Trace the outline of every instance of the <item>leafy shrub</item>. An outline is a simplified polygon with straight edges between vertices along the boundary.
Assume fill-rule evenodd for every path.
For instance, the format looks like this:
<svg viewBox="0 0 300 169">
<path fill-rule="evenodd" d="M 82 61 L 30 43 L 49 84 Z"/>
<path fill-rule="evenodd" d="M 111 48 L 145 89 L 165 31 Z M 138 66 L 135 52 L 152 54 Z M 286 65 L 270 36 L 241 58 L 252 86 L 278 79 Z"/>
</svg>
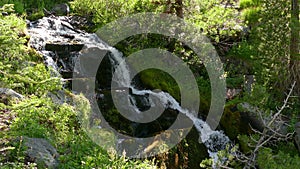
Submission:
<svg viewBox="0 0 300 169">
<path fill-rule="evenodd" d="M 251 7 L 258 6 L 261 4 L 261 0 L 240 0 L 239 2 L 239 6 L 242 10 L 243 9 Z"/>
<path fill-rule="evenodd" d="M 32 13 L 39 12 L 43 11 L 43 8 L 50 9 L 56 4 L 67 2 L 69 1 L 67 0 L 58 0 L 54 1 L 50 0 L 13 0 L 3 0 L 0 2 L 0 6 L 1 6 L 5 4 L 14 4 L 16 13 L 20 14 L 28 12 Z"/>
<path fill-rule="evenodd" d="M 76 0 L 72 2 L 71 3 L 71 8 L 73 9 L 74 13 L 82 16 L 86 16 L 92 18 L 92 21 L 97 24 L 97 27 L 100 27 L 107 23 L 108 23 L 122 17 L 139 12 L 152 12 L 159 11 L 160 7 L 156 5 L 147 0 L 127 0 L 129 1 L 123 0 L 96 0 L 98 1 L 90 0 Z"/>
<path fill-rule="evenodd" d="M 8 16 L 0 16 L 0 56 L 1 54 L 0 63 L 0 77 L 2 85 L 7 87 L 21 92 L 22 93 L 34 94 L 41 95 L 45 94 L 49 91 L 53 91 L 60 88 L 61 84 L 60 79 L 56 78 L 51 78 L 50 73 L 42 62 L 42 57 L 31 49 L 24 45 L 26 43 L 28 36 L 26 33 L 26 24 L 24 20 L 20 18 L 16 17 L 16 15 L 12 14 Z"/>
<path fill-rule="evenodd" d="M 271 148 L 264 148 L 259 151 L 259 152 L 257 161 L 259 166 L 259 168 L 266 169 L 272 168 L 281 169 L 291 169 L 298 168 L 300 164 L 300 157 L 297 155 L 292 156 L 289 154 L 280 151 L 276 154 L 275 155 Z"/>
<path fill-rule="evenodd" d="M 209 36 L 212 39 L 217 42 L 228 37 L 233 37 L 237 36 L 237 32 L 240 30 L 233 29 L 237 26 L 243 26 L 242 19 L 239 14 L 237 10 L 228 6 L 221 0 L 211 0 L 203 1 L 198 0 L 194 1 L 187 1 L 185 5 L 189 8 L 185 12 L 186 20 L 194 24 L 200 28 L 198 29 L 202 29 L 204 34 Z M 234 6 L 236 2 L 232 2 L 233 6 Z"/>
</svg>

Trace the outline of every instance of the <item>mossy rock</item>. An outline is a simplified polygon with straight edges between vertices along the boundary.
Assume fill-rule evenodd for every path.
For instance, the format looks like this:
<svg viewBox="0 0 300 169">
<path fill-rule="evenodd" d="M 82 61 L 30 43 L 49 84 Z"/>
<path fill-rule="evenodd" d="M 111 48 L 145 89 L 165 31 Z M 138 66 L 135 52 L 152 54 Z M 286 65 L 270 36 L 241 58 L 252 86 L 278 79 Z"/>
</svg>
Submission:
<svg viewBox="0 0 300 169">
<path fill-rule="evenodd" d="M 180 100 L 180 90 L 176 82 L 170 75 L 165 72 L 161 71 L 157 69 L 147 69 L 147 70 L 140 72 L 139 75 L 141 81 L 145 87 L 153 90 L 154 89 L 159 89 L 163 91 L 167 92 L 177 100 L 177 101 Z"/>
<path fill-rule="evenodd" d="M 247 121 L 245 121 L 247 120 L 242 118 L 242 114 L 237 108 L 235 105 L 232 105 L 225 107 L 220 123 L 221 126 L 224 131 L 228 137 L 232 140 L 236 140 L 238 135 L 241 134 L 247 134 L 251 133 L 251 129 Z"/>
</svg>

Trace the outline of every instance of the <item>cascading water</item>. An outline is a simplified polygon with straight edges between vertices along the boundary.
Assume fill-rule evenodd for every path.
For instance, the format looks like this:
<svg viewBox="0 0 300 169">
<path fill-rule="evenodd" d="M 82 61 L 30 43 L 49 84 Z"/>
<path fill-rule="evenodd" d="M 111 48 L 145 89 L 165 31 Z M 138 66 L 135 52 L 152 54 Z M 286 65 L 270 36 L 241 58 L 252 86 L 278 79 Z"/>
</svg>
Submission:
<svg viewBox="0 0 300 169">
<path fill-rule="evenodd" d="M 230 141 L 228 137 L 221 131 L 216 131 L 212 130 L 208 124 L 202 120 L 198 118 L 192 113 L 188 110 L 181 107 L 179 103 L 168 93 L 162 91 L 156 92 L 149 90 L 139 90 L 135 88 L 135 86 L 130 83 L 130 79 L 128 66 L 125 64 L 119 64 L 124 62 L 123 56 L 119 54 L 119 52 L 114 49 L 110 51 L 113 53 L 113 58 L 110 58 L 115 71 L 116 70 L 120 71 L 115 73 L 119 75 L 117 76 L 124 75 L 118 78 L 118 85 L 123 87 L 130 88 L 133 94 L 142 96 L 149 95 L 153 96 L 159 99 L 161 104 L 163 104 L 165 108 L 170 108 L 178 111 L 186 116 L 193 121 L 194 125 L 199 133 L 200 137 L 199 136 L 199 141 L 207 147 L 210 157 L 214 159 L 214 162 L 218 161 L 217 152 L 226 148 Z M 136 106 L 135 100 L 132 104 L 135 108 L 137 114 L 141 113 Z M 157 106 L 150 98 L 149 102 L 151 103 L 151 106 Z M 129 96 L 131 100 L 135 98 Z"/>
<path fill-rule="evenodd" d="M 142 96 L 148 96 L 145 102 L 152 107 L 157 105 L 153 98 L 158 99 L 160 103 L 166 108 L 176 110 L 189 118 L 193 123 L 200 135 L 199 140 L 207 147 L 209 154 L 215 161 L 218 160 L 217 153 L 219 150 L 223 150 L 230 142 L 229 138 L 220 131 L 213 131 L 206 122 L 198 118 L 188 110 L 181 107 L 179 103 L 168 93 L 162 91 L 140 90 L 131 84 L 130 70 L 126 64 L 122 64 L 124 60 L 122 55 L 119 51 L 103 42 L 96 34 L 90 34 L 74 29 L 69 23 L 69 17 L 46 17 L 29 24 L 29 32 L 31 36 L 30 45 L 42 54 L 45 58 L 45 63 L 54 70 L 53 76 L 58 76 L 58 74 L 64 70 L 73 70 L 72 64 L 65 63 L 67 62 L 72 63 L 77 56 L 81 48 L 77 49 L 71 49 L 68 44 L 83 44 L 82 47 L 87 48 L 96 47 L 111 52 L 110 59 L 114 71 L 120 71 L 115 73 L 115 83 L 122 87 L 131 89 L 131 93 L 127 99 L 130 103 L 131 108 L 138 114 L 142 112 L 137 106 L 136 99 L 131 95 Z M 58 56 L 57 50 L 63 51 L 67 49 L 71 54 L 64 60 L 58 60 L 63 56 Z M 48 43 L 57 44 L 51 52 L 46 47 Z"/>
</svg>

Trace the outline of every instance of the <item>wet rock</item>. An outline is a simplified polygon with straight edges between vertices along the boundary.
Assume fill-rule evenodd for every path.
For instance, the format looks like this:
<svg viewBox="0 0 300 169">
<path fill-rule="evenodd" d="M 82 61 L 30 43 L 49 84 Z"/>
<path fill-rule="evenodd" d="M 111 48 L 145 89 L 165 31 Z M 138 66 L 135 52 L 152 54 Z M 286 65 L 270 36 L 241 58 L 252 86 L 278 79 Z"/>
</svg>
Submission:
<svg viewBox="0 0 300 169">
<path fill-rule="evenodd" d="M 299 122 L 295 124 L 295 137 L 294 138 L 296 146 L 297 147 L 299 152 L 300 152 L 300 122 Z"/>
<path fill-rule="evenodd" d="M 70 20 L 71 26 L 72 24 L 75 28 L 89 31 L 93 30 L 96 26 L 92 21 L 92 19 L 90 18 L 79 16 L 70 16 Z"/>
<path fill-rule="evenodd" d="M 25 153 L 26 155 L 25 161 L 28 162 L 33 162 L 44 168 L 46 168 L 53 169 L 58 167 L 59 163 L 58 159 L 59 157 L 59 155 L 54 147 L 46 140 L 42 138 L 32 138 L 24 137 L 25 145 L 27 149 Z"/>
<path fill-rule="evenodd" d="M 68 44 L 54 43 L 46 43 L 45 50 L 51 51 L 62 52 L 67 52 L 69 53 L 75 51 L 79 51 L 83 48 L 84 44 L 70 44 L 66 43 Z M 68 35 L 71 36 L 73 35 Z"/>
</svg>

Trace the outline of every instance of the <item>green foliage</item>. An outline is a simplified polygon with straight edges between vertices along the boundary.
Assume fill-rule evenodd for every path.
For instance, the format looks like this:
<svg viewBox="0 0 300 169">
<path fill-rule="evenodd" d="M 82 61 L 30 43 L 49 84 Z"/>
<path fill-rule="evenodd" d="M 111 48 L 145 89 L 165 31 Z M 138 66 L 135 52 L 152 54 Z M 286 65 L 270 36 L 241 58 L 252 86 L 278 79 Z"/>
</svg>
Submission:
<svg viewBox="0 0 300 169">
<path fill-rule="evenodd" d="M 258 51 L 255 48 L 252 44 L 246 41 L 243 41 L 239 43 L 232 48 L 227 55 L 227 57 L 228 57 L 236 59 L 240 59 L 244 61 L 250 61 L 256 56 Z"/>
<path fill-rule="evenodd" d="M 11 131 L 14 135 L 21 136 L 25 135 L 31 137 L 37 137 L 48 138 L 55 137 L 56 140 L 63 140 L 69 132 L 74 132 L 73 130 L 79 127 L 76 120 L 76 115 L 72 107 L 68 104 L 58 105 L 54 104 L 49 98 L 44 98 L 32 97 L 12 106 L 12 111 L 13 109 L 17 116 L 11 126 Z"/>
<path fill-rule="evenodd" d="M 291 169 L 298 168 L 300 164 L 300 157 L 297 155 L 291 155 L 282 151 L 280 151 L 276 154 L 275 155 L 271 148 L 264 148 L 259 151 L 259 152 L 257 161 L 259 166 L 259 168 L 266 169 L 272 168 L 277 169 Z"/>
<path fill-rule="evenodd" d="M 254 147 L 255 143 L 248 135 L 238 135 L 238 137 L 237 137 L 239 141 L 239 148 L 244 154 L 248 154 L 249 153 L 253 150 L 253 145 Z M 250 137 L 255 138 L 259 137 L 257 136 L 259 135 L 253 135 Z"/>
<path fill-rule="evenodd" d="M 234 47 L 229 56 L 235 58 L 239 58 L 246 62 L 251 69 L 252 66 L 252 71 L 256 76 L 256 82 L 265 87 L 267 93 L 271 93 L 270 97 L 274 100 L 282 100 L 283 98 L 282 92 L 287 90 L 287 86 L 291 84 L 284 84 L 287 80 L 287 69 L 289 53 L 289 48 L 290 30 L 288 26 L 290 19 L 290 1 L 279 1 L 273 0 L 269 1 L 265 0 L 244 0 L 240 2 L 240 7 L 242 10 L 242 17 L 252 30 L 248 40 L 239 44 L 238 46 Z"/>
<path fill-rule="evenodd" d="M 261 10 L 262 9 L 258 8 L 254 7 L 256 8 L 248 8 L 243 10 L 242 15 L 244 21 L 250 25 L 255 25 L 253 24 L 257 23 L 260 18 L 260 15 L 259 14 Z"/>
<path fill-rule="evenodd" d="M 1 6 L 5 4 L 14 4 L 15 8 L 15 12 L 19 14 L 22 14 L 28 12 L 28 15 L 30 12 L 30 14 L 38 12 L 42 12 L 43 10 L 43 8 L 45 8 L 50 10 L 55 4 L 59 4 L 61 3 L 68 2 L 68 0 L 58 0 L 54 1 L 50 0 L 13 0 L 1 0 L 0 5 Z"/>
<path fill-rule="evenodd" d="M 241 0 L 239 5 L 241 10 L 242 10 L 242 17 L 245 22 L 250 26 L 252 26 L 258 22 L 261 16 L 260 17 L 261 6 L 262 0 Z"/>
<path fill-rule="evenodd" d="M 46 97 L 47 93 L 63 89 L 59 78 L 51 77 L 49 72 L 42 61 L 42 57 L 33 50 L 28 48 L 25 44 L 27 40 L 25 21 L 13 14 L 5 17 L 0 14 L 0 73 L 1 87 L 13 89 L 26 97 L 22 100 L 10 100 L 8 104 L 0 100 L 0 117 L 5 113 L 11 114 L 14 118 L 10 121 L 9 130 L 1 133 L 0 148 L 0 168 L 34 168 L 39 167 L 33 163 L 25 164 L 24 146 L 23 148 L 21 138 L 19 142 L 14 140 L 23 136 L 45 138 L 51 142 L 56 148 L 61 156 L 60 157 L 61 164 L 58 168 L 155 168 L 153 163 L 146 160 L 142 162 L 138 160 L 130 160 L 123 157 L 117 157 L 116 154 L 108 153 L 96 144 L 87 136 L 86 131 L 82 127 L 89 126 L 89 118 L 90 106 L 86 99 L 81 95 L 77 96 L 70 93 L 69 94 L 74 100 L 75 107 L 69 103 L 58 104 L 53 102 L 51 99 Z M 12 5 L 1 8 L 2 11 L 12 11 Z"/>
<path fill-rule="evenodd" d="M 154 168 L 149 161 L 146 160 L 142 162 L 138 160 L 134 161 L 135 160 L 129 160 L 123 157 L 118 157 L 114 150 L 107 152 L 94 143 L 85 133 L 79 132 L 78 136 L 73 135 L 69 135 L 68 141 L 63 144 L 65 145 L 60 147 L 59 152 L 61 154 L 60 159 L 61 165 L 58 167 L 63 168 L 111 168 L 115 169 L 124 168 Z"/>
<path fill-rule="evenodd" d="M 226 82 L 227 88 L 241 88 L 244 82 L 244 79 L 241 77 L 236 77 L 232 78 L 226 78 Z"/>
<path fill-rule="evenodd" d="M 31 21 L 34 21 L 42 18 L 43 16 L 44 18 L 44 12 L 42 11 L 38 11 L 34 13 L 32 13 L 32 14 L 27 16 L 27 19 Z"/>
<path fill-rule="evenodd" d="M 42 62 L 42 57 L 38 54 L 24 45 L 26 43 L 28 36 L 26 33 L 26 24 L 24 20 L 15 16 L 14 14 L 4 17 L 0 15 L 0 56 L 1 54 L 0 63 L 0 73 L 1 85 L 5 86 L 12 89 L 19 91 L 23 94 L 25 93 L 30 94 L 35 94 L 40 96 L 45 94 L 49 91 L 53 91 L 58 89 L 62 86 L 59 78 L 50 77 L 50 73 Z"/>
<path fill-rule="evenodd" d="M 5 4 L 0 8 L 0 12 L 4 12 L 11 13 L 15 12 L 14 8 L 14 4 Z"/>
<path fill-rule="evenodd" d="M 256 65 L 260 65 L 260 68 L 255 70 L 257 76 L 257 82 L 264 85 L 268 87 L 268 90 L 270 90 L 277 94 L 277 96 L 272 96 L 282 99 L 282 95 L 278 97 L 278 94 L 282 93 L 287 89 L 286 87 L 290 85 L 285 84 L 287 77 L 287 69 L 289 54 L 289 50 L 290 28 L 285 25 L 289 25 L 290 1 L 279 0 L 273 0 L 267 1 L 263 0 L 261 6 L 260 18 L 257 26 L 253 27 L 251 36 L 250 37 L 253 41 L 254 48 L 258 49 L 257 55 L 253 57 Z"/>
<path fill-rule="evenodd" d="M 259 106 L 260 108 L 264 108 L 265 105 L 265 108 L 268 103 L 268 99 L 270 98 L 270 96 L 267 91 L 267 88 L 261 85 L 257 84 L 256 84 L 254 85 L 253 85 L 251 93 L 248 93 L 243 97 L 244 101 L 252 105 Z"/>
<path fill-rule="evenodd" d="M 108 23 L 122 17 L 132 14 L 140 12 L 151 12 L 160 11 L 160 7 L 151 2 L 147 0 L 96 0 L 98 1 L 90 0 L 76 0 L 72 2 L 71 3 L 71 7 L 76 15 L 77 14 L 78 14 L 82 16 L 86 16 L 92 18 L 93 22 L 96 23 L 97 27 L 100 27 L 107 23 Z"/>
<path fill-rule="evenodd" d="M 228 166 L 236 168 L 242 168 L 239 165 L 234 159 L 235 158 L 233 154 L 234 153 L 237 151 L 237 146 L 230 148 L 229 144 L 228 146 L 227 144 L 226 149 L 217 152 L 218 161 L 213 161 L 215 160 L 211 158 L 203 160 L 200 164 L 200 167 L 203 168 L 220 168 L 222 166 Z M 224 161 L 222 160 L 227 159 Z M 213 166 L 215 167 L 212 167 Z"/>
<path fill-rule="evenodd" d="M 237 36 L 237 32 L 241 30 L 234 29 L 237 26 L 243 26 L 242 22 L 242 18 L 238 14 L 238 10 L 232 7 L 226 6 L 223 0 L 211 0 L 207 1 L 199 0 L 190 1 L 184 2 L 188 9 L 185 15 L 187 20 L 202 29 L 204 34 L 208 35 L 209 37 L 218 42 L 226 37 L 232 37 Z M 230 1 L 231 4 L 236 5 L 236 2 Z"/>
<path fill-rule="evenodd" d="M 241 9 L 245 9 L 251 7 L 256 7 L 261 5 L 261 0 L 240 0 L 239 2 L 239 6 Z"/>
</svg>

